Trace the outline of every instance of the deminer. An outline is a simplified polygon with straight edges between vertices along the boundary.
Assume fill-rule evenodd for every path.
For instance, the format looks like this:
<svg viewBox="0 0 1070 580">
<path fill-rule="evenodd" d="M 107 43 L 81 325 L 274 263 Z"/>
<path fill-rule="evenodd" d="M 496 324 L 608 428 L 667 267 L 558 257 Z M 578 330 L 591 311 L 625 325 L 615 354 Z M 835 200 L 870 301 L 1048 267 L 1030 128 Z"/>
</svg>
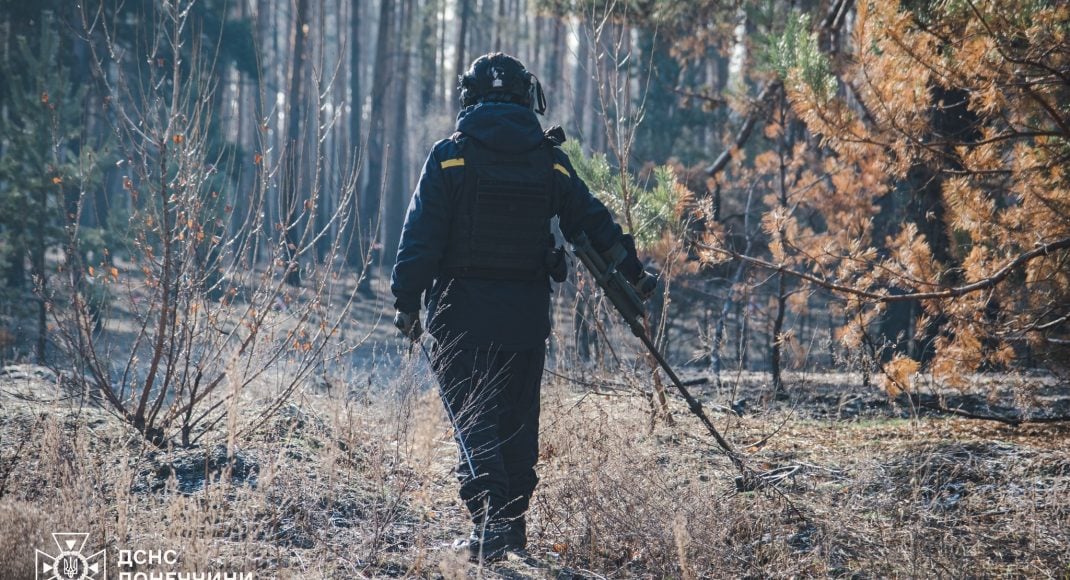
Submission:
<svg viewBox="0 0 1070 580">
<path fill-rule="evenodd" d="M 656 274 L 644 271 L 631 236 L 623 234 L 605 206 L 593 196 L 559 147 L 565 138 L 559 127 L 544 131 L 536 114 L 544 114 L 547 104 L 539 81 L 519 60 L 500 52 L 479 56 L 459 79 L 461 107 L 453 135 L 433 145 L 408 207 L 391 281 L 398 330 L 415 342 L 422 337 L 420 311 L 426 307 L 426 328 L 434 341 L 430 359 L 460 452 L 460 496 L 471 515 L 474 530 L 466 542 L 472 560 L 499 560 L 511 551 L 522 552 L 527 544 L 525 516 L 537 483 L 540 386 L 551 323 L 551 280 L 564 281 L 566 273 L 564 250 L 556 248 L 550 220 L 558 216 L 561 234 L 570 241 L 583 232 L 598 252 L 627 254 L 617 268 L 643 296 L 651 295 L 657 283 Z"/>
</svg>

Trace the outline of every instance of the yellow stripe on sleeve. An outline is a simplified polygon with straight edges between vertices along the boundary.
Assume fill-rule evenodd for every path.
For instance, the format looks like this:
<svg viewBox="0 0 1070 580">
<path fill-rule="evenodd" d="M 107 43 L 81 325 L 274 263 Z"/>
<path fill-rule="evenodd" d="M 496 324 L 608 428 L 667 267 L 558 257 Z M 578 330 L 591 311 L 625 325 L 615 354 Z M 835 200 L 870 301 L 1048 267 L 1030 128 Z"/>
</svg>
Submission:
<svg viewBox="0 0 1070 580">
<path fill-rule="evenodd" d="M 570 173 L 568 171 L 563 165 L 555 163 L 552 168 L 563 174 L 567 177 L 571 177 Z"/>
<path fill-rule="evenodd" d="M 464 158 L 455 158 L 442 161 L 440 165 L 442 169 L 447 169 L 453 167 L 464 166 L 465 164 Z"/>
</svg>

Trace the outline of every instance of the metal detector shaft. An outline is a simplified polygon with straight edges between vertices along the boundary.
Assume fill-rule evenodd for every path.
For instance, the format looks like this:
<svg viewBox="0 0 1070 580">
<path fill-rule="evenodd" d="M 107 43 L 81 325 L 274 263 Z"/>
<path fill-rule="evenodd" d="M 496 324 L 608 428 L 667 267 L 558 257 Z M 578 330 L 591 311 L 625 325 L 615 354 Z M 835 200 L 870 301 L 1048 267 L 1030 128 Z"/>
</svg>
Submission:
<svg viewBox="0 0 1070 580">
<path fill-rule="evenodd" d="M 719 432 L 704 411 L 700 402 L 693 397 L 648 336 L 642 323 L 645 312 L 645 306 L 632 286 L 617 269 L 621 256 L 605 256 L 595 251 L 586 235 L 581 232 L 573 242 L 573 252 L 590 272 L 611 302 L 628 324 L 633 334 L 638 337 L 666 374 L 688 404 L 690 411 L 697 416 L 715 440 L 738 468 L 743 469 L 742 463 L 733 448 Z"/>
<path fill-rule="evenodd" d="M 693 397 L 673 370 L 663 356 L 653 344 L 645 332 L 641 332 L 637 336 L 643 343 L 687 402 L 690 410 L 698 417 L 719 445 L 729 456 L 734 462 L 738 462 L 735 451 L 713 424 L 703 409 L 701 402 Z"/>
</svg>

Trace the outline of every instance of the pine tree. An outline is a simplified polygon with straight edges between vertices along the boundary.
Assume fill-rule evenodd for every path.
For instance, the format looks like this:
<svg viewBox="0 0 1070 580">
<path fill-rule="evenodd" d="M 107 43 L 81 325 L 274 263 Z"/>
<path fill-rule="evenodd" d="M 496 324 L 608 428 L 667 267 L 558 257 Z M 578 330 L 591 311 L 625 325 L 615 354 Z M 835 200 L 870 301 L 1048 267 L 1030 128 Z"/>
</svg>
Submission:
<svg viewBox="0 0 1070 580">
<path fill-rule="evenodd" d="M 3 279 L 4 302 L 20 305 L 28 283 L 32 283 L 36 298 L 35 318 L 37 327 L 34 348 L 38 360 L 44 360 L 46 352 L 48 308 L 52 293 L 50 281 L 54 271 L 48 258 L 50 250 L 63 247 L 69 229 L 77 224 L 77 207 L 68 209 L 68 199 L 86 191 L 97 181 L 97 151 L 85 144 L 81 111 L 86 87 L 74 85 L 62 55 L 59 28 L 52 13 L 44 12 L 34 35 L 17 35 L 11 58 L 4 62 L 3 113 L 0 117 L 0 147 L 4 153 L 0 157 L 0 262 L 6 270 Z M 76 141 L 83 143 L 77 152 L 72 144 Z"/>
<path fill-rule="evenodd" d="M 1065 169 L 1070 131 L 1067 32 L 1068 6 L 1023 1 L 1000 3 L 946 3 L 920 8 L 894 2 L 859 2 L 850 60 L 836 65 L 820 49 L 818 38 L 804 18 L 790 19 L 784 35 L 774 44 L 773 69 L 783 82 L 793 117 L 805 125 L 808 136 L 794 155 L 813 155 L 809 167 L 788 191 L 790 212 L 771 203 L 762 223 L 767 233 L 776 233 L 769 260 L 727 252 L 750 263 L 821 286 L 840 298 L 831 305 L 846 321 L 837 336 L 846 346 L 863 349 L 871 360 L 879 358 L 882 345 L 872 335 L 891 328 L 882 318 L 900 314 L 892 309 L 903 302 L 918 305 L 918 319 L 898 322 L 899 329 L 913 327 L 917 338 L 931 339 L 931 360 L 911 362 L 903 356 L 895 357 L 895 368 L 924 368 L 949 385 L 966 385 L 967 372 L 1010 365 L 1030 348 L 1049 354 L 1046 361 L 1066 363 L 1070 292 L 1067 262 L 1070 258 L 1070 186 Z M 725 251 L 724 237 L 708 245 Z M 913 201 L 898 198 L 913 189 Z"/>
</svg>

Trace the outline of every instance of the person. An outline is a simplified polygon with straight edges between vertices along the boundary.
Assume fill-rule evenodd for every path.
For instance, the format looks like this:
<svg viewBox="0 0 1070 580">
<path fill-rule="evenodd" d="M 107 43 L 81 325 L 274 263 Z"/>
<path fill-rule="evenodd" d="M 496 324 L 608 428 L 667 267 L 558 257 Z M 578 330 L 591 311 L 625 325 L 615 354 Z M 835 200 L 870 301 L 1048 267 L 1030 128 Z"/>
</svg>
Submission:
<svg viewBox="0 0 1070 580">
<path fill-rule="evenodd" d="M 461 106 L 454 135 L 433 145 L 407 210 L 391 281 L 397 312 L 394 325 L 414 342 L 421 338 L 421 296 L 427 309 L 427 330 L 434 340 L 431 363 L 462 455 L 458 470 L 460 495 L 472 517 L 473 532 L 467 543 L 472 560 L 501 558 L 509 551 L 523 551 L 527 542 L 525 516 L 537 483 L 538 435 L 541 378 L 550 328 L 550 276 L 560 282 L 565 277 L 563 249 L 555 248 L 550 219 L 557 215 L 562 234 L 569 240 L 583 231 L 597 251 L 627 255 L 617 268 L 631 282 L 651 293 L 657 276 L 644 272 L 631 236 L 624 235 L 605 206 L 593 196 L 559 147 L 565 136 L 558 126 L 544 133 L 536 114 L 544 114 L 546 103 L 540 82 L 516 59 L 501 52 L 479 56 L 459 79 Z"/>
</svg>

